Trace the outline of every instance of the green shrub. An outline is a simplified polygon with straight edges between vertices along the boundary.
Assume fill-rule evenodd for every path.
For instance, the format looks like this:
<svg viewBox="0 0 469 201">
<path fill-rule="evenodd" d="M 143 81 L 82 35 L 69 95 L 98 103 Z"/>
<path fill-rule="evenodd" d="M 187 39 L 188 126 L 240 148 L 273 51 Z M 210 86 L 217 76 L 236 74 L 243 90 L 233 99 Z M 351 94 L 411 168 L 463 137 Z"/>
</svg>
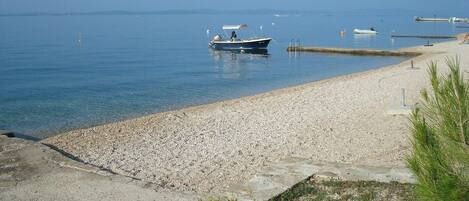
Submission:
<svg viewBox="0 0 469 201">
<path fill-rule="evenodd" d="M 412 142 L 413 150 L 411 155 L 407 159 L 407 164 L 417 178 L 417 184 L 415 190 L 415 194 L 418 200 L 433 201 L 450 201 L 469 200 L 469 89 L 469 82 L 465 81 L 459 67 L 459 58 L 445 60 L 449 68 L 449 73 L 444 76 L 439 76 L 437 72 L 437 64 L 433 62 L 429 65 L 429 72 L 432 92 L 422 91 L 422 103 L 413 112 L 411 117 L 412 129 Z"/>
</svg>

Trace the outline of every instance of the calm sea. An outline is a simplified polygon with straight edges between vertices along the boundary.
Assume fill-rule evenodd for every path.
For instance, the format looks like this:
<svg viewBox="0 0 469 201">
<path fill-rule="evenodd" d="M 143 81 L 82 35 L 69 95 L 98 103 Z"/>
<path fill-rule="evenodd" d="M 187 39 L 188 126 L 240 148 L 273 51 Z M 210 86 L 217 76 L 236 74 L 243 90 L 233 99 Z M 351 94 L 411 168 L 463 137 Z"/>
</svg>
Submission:
<svg viewBox="0 0 469 201">
<path fill-rule="evenodd" d="M 393 49 L 427 43 L 424 39 L 390 39 L 391 32 L 406 34 L 454 34 L 463 31 L 448 23 L 414 23 L 412 13 L 402 12 L 377 13 L 373 12 L 356 11 L 341 13 L 328 12 L 318 13 L 291 13 L 283 15 L 267 14 L 219 14 L 119 15 L 41 16 L 0 16 L 0 129 L 11 130 L 39 137 L 46 137 L 68 130 L 100 124 L 188 106 L 245 96 L 308 82 L 380 67 L 399 62 L 406 58 L 390 57 L 363 57 L 317 54 L 288 54 L 285 49 L 293 39 L 305 45 L 363 48 L 374 48 Z M 207 46 L 208 40 L 216 33 L 224 33 L 220 28 L 224 24 L 247 23 L 251 29 L 238 35 L 266 35 L 274 37 L 267 54 L 238 54 L 211 51 Z M 364 28 L 374 27 L 381 33 L 376 36 L 355 36 L 351 33 L 354 28 Z M 345 37 L 341 38 L 338 32 L 343 29 L 347 30 Z"/>
</svg>

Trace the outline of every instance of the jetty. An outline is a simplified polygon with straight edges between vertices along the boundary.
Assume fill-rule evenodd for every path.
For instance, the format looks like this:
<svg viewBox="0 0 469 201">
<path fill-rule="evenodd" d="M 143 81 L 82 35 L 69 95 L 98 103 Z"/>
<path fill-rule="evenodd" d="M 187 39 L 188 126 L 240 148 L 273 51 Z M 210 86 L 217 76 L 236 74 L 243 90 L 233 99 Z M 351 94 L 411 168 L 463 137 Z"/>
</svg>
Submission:
<svg viewBox="0 0 469 201">
<path fill-rule="evenodd" d="M 395 34 L 391 34 L 391 37 L 408 38 L 416 38 L 433 39 L 454 39 L 458 37 L 454 35 L 407 35 Z"/>
<path fill-rule="evenodd" d="M 469 22 L 469 18 L 459 18 L 455 17 L 445 18 L 429 18 L 419 17 L 415 17 L 415 21 L 418 22 Z"/>
<path fill-rule="evenodd" d="M 292 46 L 287 48 L 287 51 L 292 52 L 313 52 L 320 53 L 341 54 L 345 54 L 363 56 L 418 56 L 422 54 L 420 52 L 398 51 L 385 50 L 365 49 L 359 49 L 337 48 L 315 47 L 306 47 Z"/>
<path fill-rule="evenodd" d="M 449 20 L 449 18 L 429 18 L 417 17 L 416 16 L 415 21 L 420 22 L 448 22 Z"/>
</svg>

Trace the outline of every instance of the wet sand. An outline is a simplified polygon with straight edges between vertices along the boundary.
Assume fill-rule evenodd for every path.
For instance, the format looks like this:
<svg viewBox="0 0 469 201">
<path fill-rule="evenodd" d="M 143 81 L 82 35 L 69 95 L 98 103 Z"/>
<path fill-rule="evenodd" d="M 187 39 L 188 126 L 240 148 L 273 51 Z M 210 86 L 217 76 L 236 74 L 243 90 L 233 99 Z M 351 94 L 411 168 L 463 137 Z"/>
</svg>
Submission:
<svg viewBox="0 0 469 201">
<path fill-rule="evenodd" d="M 456 41 L 437 44 L 432 47 L 420 47 L 406 48 L 406 51 L 417 51 L 425 53 L 413 59 L 415 67 L 420 69 L 409 70 L 410 60 L 388 67 L 325 80 L 242 98 L 176 110 L 91 128 L 76 130 L 43 140 L 42 142 L 57 147 L 87 163 L 110 170 L 116 173 L 156 184 L 161 188 L 173 191 L 222 192 L 229 186 L 246 181 L 260 169 L 276 161 L 290 157 L 304 158 L 317 161 L 388 167 L 400 167 L 405 165 L 403 158 L 410 148 L 409 141 L 408 116 L 386 114 L 391 109 L 399 108 L 402 88 L 406 89 L 406 100 L 408 104 L 414 104 L 418 101 L 419 91 L 427 86 L 427 62 L 438 61 L 441 71 L 445 70 L 444 60 L 446 56 L 461 55 L 461 67 L 465 70 L 469 69 L 469 45 L 461 45 Z"/>
</svg>

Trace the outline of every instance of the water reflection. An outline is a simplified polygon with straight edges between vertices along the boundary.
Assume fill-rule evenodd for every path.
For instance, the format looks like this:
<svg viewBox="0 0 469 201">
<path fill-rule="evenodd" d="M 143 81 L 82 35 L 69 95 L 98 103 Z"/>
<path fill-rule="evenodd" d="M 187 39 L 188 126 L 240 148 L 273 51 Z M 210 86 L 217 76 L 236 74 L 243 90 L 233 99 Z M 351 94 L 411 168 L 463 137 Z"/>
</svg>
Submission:
<svg viewBox="0 0 469 201">
<path fill-rule="evenodd" d="M 354 34 L 353 37 L 354 40 L 353 41 L 354 46 L 365 47 L 373 47 L 375 42 L 377 39 L 377 35 L 373 34 Z"/>
<path fill-rule="evenodd" d="M 209 49 L 210 53 L 213 57 L 216 70 L 218 73 L 219 78 L 228 79 L 238 79 L 246 77 L 250 74 L 249 73 L 260 69 L 261 70 L 270 67 L 270 55 L 267 50 L 236 50 L 226 51 Z"/>
</svg>

